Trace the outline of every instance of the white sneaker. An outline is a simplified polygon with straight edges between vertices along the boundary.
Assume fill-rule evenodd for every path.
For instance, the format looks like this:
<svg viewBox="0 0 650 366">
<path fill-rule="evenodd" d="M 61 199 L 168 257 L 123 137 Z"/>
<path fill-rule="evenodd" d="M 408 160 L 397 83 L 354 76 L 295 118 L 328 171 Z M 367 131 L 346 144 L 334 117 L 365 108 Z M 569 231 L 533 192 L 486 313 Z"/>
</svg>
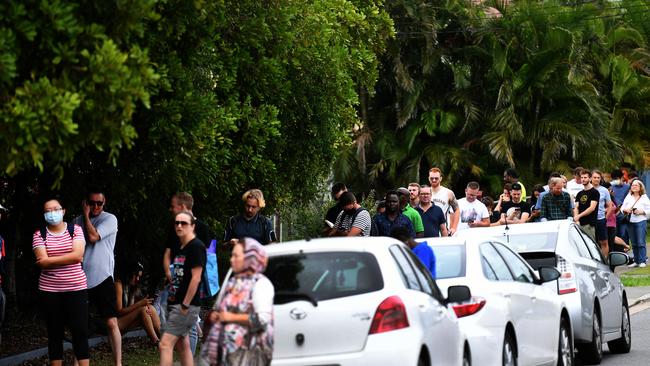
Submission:
<svg viewBox="0 0 650 366">
<path fill-rule="evenodd" d="M 640 268 L 645 268 L 646 267 L 646 263 L 642 263 L 640 264 L 639 265 Z"/>
<path fill-rule="evenodd" d="M 638 264 L 636 263 L 631 263 L 633 264 L 630 264 L 626 267 L 630 268 L 633 268 L 638 266 Z"/>
</svg>

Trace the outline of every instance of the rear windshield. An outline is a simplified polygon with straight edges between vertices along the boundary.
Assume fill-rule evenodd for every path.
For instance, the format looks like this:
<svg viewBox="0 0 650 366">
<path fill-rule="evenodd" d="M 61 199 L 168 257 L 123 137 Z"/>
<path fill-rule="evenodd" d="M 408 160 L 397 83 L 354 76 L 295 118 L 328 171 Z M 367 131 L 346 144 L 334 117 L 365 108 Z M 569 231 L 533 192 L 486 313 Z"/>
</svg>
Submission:
<svg viewBox="0 0 650 366">
<path fill-rule="evenodd" d="M 517 252 L 532 252 L 545 251 L 554 252 L 557 244 L 557 233 L 553 232 L 546 233 L 532 233 L 509 235 L 506 237 L 501 239 L 507 242 L 511 248 Z"/>
<path fill-rule="evenodd" d="M 381 290 L 384 286 L 380 268 L 375 258 L 371 253 L 351 252 L 329 252 L 325 253 L 305 253 L 271 257 L 265 274 L 274 285 L 276 296 L 275 303 L 280 304 L 299 299 L 311 301 L 319 301 L 357 295 Z"/>
<path fill-rule="evenodd" d="M 465 245 L 446 245 L 444 246 L 440 246 L 432 247 L 436 258 L 436 279 L 440 279 L 461 277 L 465 277 Z"/>
</svg>

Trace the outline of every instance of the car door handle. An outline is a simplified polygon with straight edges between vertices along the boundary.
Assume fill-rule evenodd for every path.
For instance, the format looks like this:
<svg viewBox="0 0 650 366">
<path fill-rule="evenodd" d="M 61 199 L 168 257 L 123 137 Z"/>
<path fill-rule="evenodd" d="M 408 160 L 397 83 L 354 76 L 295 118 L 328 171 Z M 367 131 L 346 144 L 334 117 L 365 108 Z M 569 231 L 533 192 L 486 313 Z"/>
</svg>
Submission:
<svg viewBox="0 0 650 366">
<path fill-rule="evenodd" d="M 531 299 L 532 302 L 536 302 L 537 298 L 536 296 L 532 296 Z"/>
</svg>

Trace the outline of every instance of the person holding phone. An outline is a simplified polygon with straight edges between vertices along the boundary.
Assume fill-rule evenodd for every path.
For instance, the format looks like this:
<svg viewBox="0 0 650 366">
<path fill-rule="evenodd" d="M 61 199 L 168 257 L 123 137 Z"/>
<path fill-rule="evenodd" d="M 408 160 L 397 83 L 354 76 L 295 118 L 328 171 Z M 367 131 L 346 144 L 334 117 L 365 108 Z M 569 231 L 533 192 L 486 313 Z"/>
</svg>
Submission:
<svg viewBox="0 0 650 366">
<path fill-rule="evenodd" d="M 518 182 L 511 185 L 510 200 L 503 203 L 501 211 L 501 216 L 500 223 L 506 225 L 524 223 L 528 221 L 530 209 L 530 204 L 522 201 L 522 187 Z"/>
<path fill-rule="evenodd" d="M 139 326 L 143 326 L 152 343 L 158 344 L 161 333 L 161 323 L 158 314 L 152 305 L 153 298 L 147 295 L 143 297 L 140 285 L 140 281 L 143 275 L 143 266 L 139 262 L 128 265 L 117 274 L 115 282 L 116 302 L 116 307 L 118 314 L 118 325 L 121 333 L 129 329 Z"/>
</svg>

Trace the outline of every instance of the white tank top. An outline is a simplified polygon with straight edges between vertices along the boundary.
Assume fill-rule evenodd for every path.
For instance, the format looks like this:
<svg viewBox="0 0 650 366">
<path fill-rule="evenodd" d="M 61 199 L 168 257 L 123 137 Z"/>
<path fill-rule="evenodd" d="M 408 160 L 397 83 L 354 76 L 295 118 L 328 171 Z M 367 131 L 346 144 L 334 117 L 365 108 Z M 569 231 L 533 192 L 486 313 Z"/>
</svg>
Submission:
<svg viewBox="0 0 650 366">
<path fill-rule="evenodd" d="M 447 216 L 449 212 L 450 207 L 449 202 L 449 192 L 452 192 L 447 188 L 441 186 L 439 191 L 436 193 L 434 193 L 432 188 L 432 195 L 431 199 L 434 204 L 442 209 L 443 213 Z"/>
</svg>

